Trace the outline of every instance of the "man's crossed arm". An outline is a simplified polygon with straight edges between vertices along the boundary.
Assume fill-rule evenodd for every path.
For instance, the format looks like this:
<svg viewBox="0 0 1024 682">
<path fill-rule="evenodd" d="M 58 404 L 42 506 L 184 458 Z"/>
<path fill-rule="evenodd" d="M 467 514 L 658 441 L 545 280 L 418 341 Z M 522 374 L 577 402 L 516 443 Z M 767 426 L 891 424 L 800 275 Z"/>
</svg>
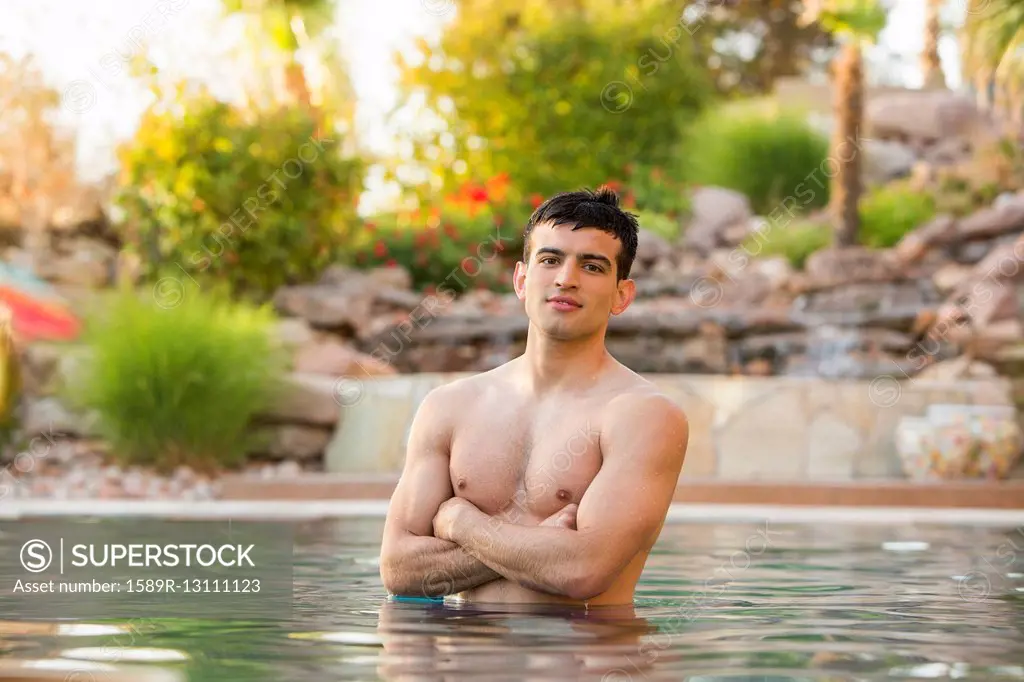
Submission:
<svg viewBox="0 0 1024 682">
<path fill-rule="evenodd" d="M 382 559 L 382 576 L 389 591 L 399 594 L 444 594 L 458 592 L 503 577 L 538 591 L 586 601 L 605 592 L 637 553 L 650 548 L 656 541 L 678 482 L 688 439 L 688 422 L 680 409 L 663 396 L 624 395 L 613 400 L 603 421 L 600 445 L 604 461 L 577 508 L 575 529 L 550 520 L 539 526 L 523 526 L 494 520 L 464 499 L 451 496 L 446 451 L 442 453 L 447 494 L 417 501 L 421 509 L 432 508 L 438 511 L 416 539 L 405 538 L 405 580 L 390 579 Z M 403 505 L 416 498 L 422 465 L 408 460 L 406 472 L 393 500 Z M 388 528 L 382 555 L 387 556 Z M 413 560 L 411 553 L 414 546 L 421 553 Z"/>
</svg>

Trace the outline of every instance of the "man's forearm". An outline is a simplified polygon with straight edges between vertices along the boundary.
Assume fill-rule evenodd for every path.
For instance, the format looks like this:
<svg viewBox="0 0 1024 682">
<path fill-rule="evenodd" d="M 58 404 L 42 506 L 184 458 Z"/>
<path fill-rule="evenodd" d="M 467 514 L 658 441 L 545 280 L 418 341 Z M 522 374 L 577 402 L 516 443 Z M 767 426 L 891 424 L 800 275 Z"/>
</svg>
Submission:
<svg viewBox="0 0 1024 682">
<path fill-rule="evenodd" d="M 580 546 L 572 537 L 577 531 L 559 527 L 525 526 L 499 521 L 475 509 L 468 520 L 461 524 L 453 540 L 467 552 L 500 575 L 536 591 L 562 596 L 574 596 L 579 590 L 579 575 L 585 567 L 578 550 Z"/>
<path fill-rule="evenodd" d="M 436 538 L 409 535 L 400 542 L 400 552 L 391 552 L 397 556 L 382 559 L 381 573 L 387 590 L 393 594 L 404 596 L 443 596 L 468 590 L 501 577 L 498 573 L 454 543 Z"/>
</svg>

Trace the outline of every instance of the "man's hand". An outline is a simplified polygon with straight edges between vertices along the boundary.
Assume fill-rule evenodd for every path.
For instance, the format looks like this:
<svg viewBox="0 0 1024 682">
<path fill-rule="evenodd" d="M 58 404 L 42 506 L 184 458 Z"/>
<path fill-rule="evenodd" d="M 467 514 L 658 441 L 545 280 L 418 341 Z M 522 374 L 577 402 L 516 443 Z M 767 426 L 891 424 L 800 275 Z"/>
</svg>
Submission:
<svg viewBox="0 0 1024 682">
<path fill-rule="evenodd" d="M 434 537 L 452 542 L 460 523 L 466 518 L 466 512 L 471 510 L 479 512 L 478 508 L 466 499 L 456 496 L 450 498 L 442 503 L 434 517 L 433 522 Z"/>
<path fill-rule="evenodd" d="M 578 506 L 574 503 L 570 503 L 563 508 L 557 511 L 539 524 L 540 526 L 565 528 L 572 530 L 576 530 L 576 518 Z"/>
<path fill-rule="evenodd" d="M 451 542 L 470 515 L 466 513 L 472 511 L 483 513 L 465 498 L 457 497 L 452 497 L 441 504 L 433 520 L 434 536 Z M 562 528 L 576 530 L 576 524 L 577 504 L 570 503 L 541 522 L 538 526 Z"/>
</svg>

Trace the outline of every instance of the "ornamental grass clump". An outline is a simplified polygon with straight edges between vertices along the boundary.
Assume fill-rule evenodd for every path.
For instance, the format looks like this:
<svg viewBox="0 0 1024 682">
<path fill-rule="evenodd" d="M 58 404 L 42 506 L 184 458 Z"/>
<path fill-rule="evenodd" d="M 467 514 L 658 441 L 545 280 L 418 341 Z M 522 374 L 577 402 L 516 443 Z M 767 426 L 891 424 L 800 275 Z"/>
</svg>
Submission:
<svg viewBox="0 0 1024 682">
<path fill-rule="evenodd" d="M 182 464 L 206 471 L 236 466 L 253 444 L 252 418 L 268 408 L 282 384 L 287 366 L 286 354 L 272 335 L 273 314 L 268 308 L 230 302 L 222 295 L 200 292 L 182 297 L 174 307 L 161 307 L 153 296 L 124 290 L 111 295 L 109 302 L 87 319 L 84 336 L 89 356 L 68 386 L 69 400 L 78 408 L 96 413 L 101 433 L 120 463 L 152 466 L 164 472 Z"/>
</svg>

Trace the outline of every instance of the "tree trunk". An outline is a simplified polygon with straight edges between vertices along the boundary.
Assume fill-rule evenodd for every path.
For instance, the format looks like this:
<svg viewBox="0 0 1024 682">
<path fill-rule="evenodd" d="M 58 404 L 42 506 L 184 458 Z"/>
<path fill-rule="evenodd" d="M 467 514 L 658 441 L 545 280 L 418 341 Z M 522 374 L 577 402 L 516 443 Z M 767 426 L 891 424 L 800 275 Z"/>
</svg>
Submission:
<svg viewBox="0 0 1024 682">
<path fill-rule="evenodd" d="M 831 191 L 830 208 L 835 228 L 835 242 L 838 247 L 852 246 L 857 243 L 859 224 L 858 204 L 862 190 L 862 153 L 860 135 L 863 117 L 863 74 L 861 46 L 855 39 L 844 44 L 835 64 L 834 79 L 834 105 L 835 125 L 831 144 L 830 157 L 826 164 L 830 169 L 835 168 L 835 172 L 831 179 Z"/>
<path fill-rule="evenodd" d="M 941 63 L 938 47 L 939 40 L 941 35 L 940 12 L 943 0 L 927 0 L 924 46 L 921 56 L 921 66 L 924 79 L 924 88 L 929 89 L 945 89 L 947 86 Z"/>
</svg>

